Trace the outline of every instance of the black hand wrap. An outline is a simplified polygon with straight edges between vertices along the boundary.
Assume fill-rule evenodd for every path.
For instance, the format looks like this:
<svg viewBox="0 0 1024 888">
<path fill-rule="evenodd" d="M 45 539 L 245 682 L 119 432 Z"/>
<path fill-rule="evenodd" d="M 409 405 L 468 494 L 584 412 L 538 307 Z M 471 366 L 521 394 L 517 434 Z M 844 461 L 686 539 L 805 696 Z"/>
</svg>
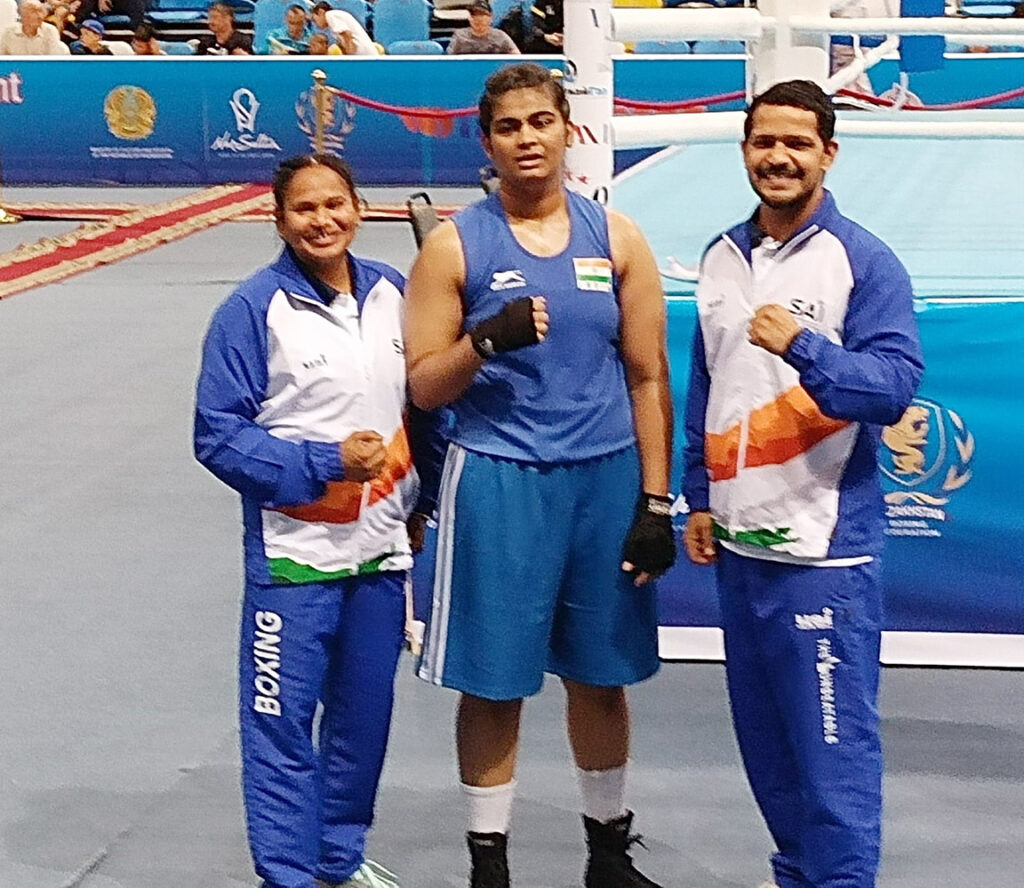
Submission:
<svg viewBox="0 0 1024 888">
<path fill-rule="evenodd" d="M 505 305 L 498 314 L 481 322 L 469 332 L 473 348 L 482 358 L 487 359 L 497 354 L 535 344 L 539 341 L 533 315 L 533 297 L 523 297 Z"/>
<path fill-rule="evenodd" d="M 633 523 L 625 542 L 622 560 L 633 565 L 636 571 L 656 576 L 665 572 L 675 563 L 676 550 L 671 518 L 672 497 L 644 494 L 640 497 Z"/>
</svg>

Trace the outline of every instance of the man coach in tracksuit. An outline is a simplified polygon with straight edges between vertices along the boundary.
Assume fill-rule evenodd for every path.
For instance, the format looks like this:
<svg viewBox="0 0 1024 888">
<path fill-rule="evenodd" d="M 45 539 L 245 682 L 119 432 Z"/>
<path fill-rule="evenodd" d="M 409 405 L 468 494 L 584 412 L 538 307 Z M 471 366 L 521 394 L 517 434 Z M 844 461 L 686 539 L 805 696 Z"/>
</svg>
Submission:
<svg viewBox="0 0 1024 888">
<path fill-rule="evenodd" d="M 742 149 L 749 180 L 762 201 L 752 217 L 714 240 L 703 258 L 697 294 L 698 314 L 687 408 L 684 492 L 691 510 L 684 539 L 691 561 L 717 566 L 733 720 L 750 785 L 778 849 L 771 859 L 778 888 L 873 888 L 879 860 L 882 762 L 876 701 L 881 615 L 880 556 L 883 540 L 883 510 L 876 454 L 882 427 L 898 420 L 913 398 L 923 370 L 908 274 L 888 246 L 841 214 L 822 183 L 837 151 L 832 103 L 820 88 L 807 80 L 776 84 L 755 99 L 747 113 Z"/>
</svg>

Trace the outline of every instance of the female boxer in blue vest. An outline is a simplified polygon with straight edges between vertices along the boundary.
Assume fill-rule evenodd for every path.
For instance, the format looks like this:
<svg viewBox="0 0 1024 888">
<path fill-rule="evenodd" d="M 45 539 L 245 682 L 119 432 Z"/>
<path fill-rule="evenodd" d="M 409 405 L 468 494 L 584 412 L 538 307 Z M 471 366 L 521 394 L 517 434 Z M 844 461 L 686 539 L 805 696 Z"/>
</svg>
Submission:
<svg viewBox="0 0 1024 888">
<path fill-rule="evenodd" d="M 674 561 L 668 491 L 672 420 L 665 342 L 665 305 L 655 262 L 641 233 L 630 220 L 564 188 L 564 157 L 573 137 L 564 91 L 542 66 L 523 64 L 503 68 L 489 79 L 479 108 L 483 145 L 499 174 L 500 189 L 431 233 L 409 278 L 406 339 L 411 392 L 419 407 L 449 404 L 455 420 L 442 483 L 435 596 L 419 674 L 430 681 L 462 691 L 456 731 L 461 777 L 468 802 L 473 888 L 503 888 L 510 883 L 506 855 L 522 699 L 539 692 L 545 671 L 558 675 L 566 689 L 569 737 L 579 774 L 590 854 L 586 875 L 587 888 L 654 885 L 632 866 L 624 783 L 629 746 L 628 711 L 623 686 L 648 678 L 658 668 L 655 599 L 650 581 Z"/>
<path fill-rule="evenodd" d="M 356 888 L 395 888 L 395 877 L 363 856 L 389 730 L 396 664 L 403 640 L 406 571 L 412 567 L 409 515 L 433 510 L 430 501 L 417 502 L 419 483 L 405 430 L 406 382 L 400 323 L 403 279 L 392 267 L 353 257 L 348 251 L 361 220 L 352 174 L 337 157 L 316 155 L 283 162 L 274 180 L 276 224 L 285 247 L 277 260 L 244 282 L 217 310 L 206 339 L 197 396 L 194 449 L 200 462 L 243 496 L 246 582 L 241 635 L 240 703 L 244 793 L 252 857 L 265 888 L 311 888 L 328 884 Z M 324 703 L 317 748 L 311 730 L 318 701 Z M 422 519 L 413 518 L 410 527 L 422 540 Z"/>
</svg>

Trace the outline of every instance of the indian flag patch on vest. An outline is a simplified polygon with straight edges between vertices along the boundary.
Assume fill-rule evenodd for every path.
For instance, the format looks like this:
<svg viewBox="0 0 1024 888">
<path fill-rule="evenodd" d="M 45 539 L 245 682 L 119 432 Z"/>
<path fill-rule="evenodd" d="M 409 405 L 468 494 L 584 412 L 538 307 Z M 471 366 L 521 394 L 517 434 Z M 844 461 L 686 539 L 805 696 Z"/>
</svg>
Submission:
<svg viewBox="0 0 1024 888">
<path fill-rule="evenodd" d="M 612 292 L 612 265 L 610 260 L 606 258 L 573 258 L 577 288 L 588 291 Z"/>
</svg>

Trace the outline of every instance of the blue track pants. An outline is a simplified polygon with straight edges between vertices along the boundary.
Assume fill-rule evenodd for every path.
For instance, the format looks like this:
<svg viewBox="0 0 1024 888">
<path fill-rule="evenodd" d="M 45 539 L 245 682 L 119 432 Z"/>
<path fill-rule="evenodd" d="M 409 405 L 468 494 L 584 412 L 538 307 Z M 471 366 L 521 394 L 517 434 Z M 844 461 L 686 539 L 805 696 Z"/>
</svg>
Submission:
<svg viewBox="0 0 1024 888">
<path fill-rule="evenodd" d="M 878 561 L 850 567 L 817 568 L 770 562 L 719 550 L 718 575 L 726 649 L 729 694 L 738 742 L 752 790 L 779 851 L 772 858 L 776 883 L 783 888 L 874 888 L 879 859 L 882 761 L 877 705 L 881 603 Z"/>
<path fill-rule="evenodd" d="M 405 614 L 404 573 L 391 572 L 316 584 L 269 586 L 247 583 L 242 619 L 240 661 L 240 715 L 244 795 L 250 846 L 257 874 L 264 879 L 266 888 L 313 888 L 315 877 L 331 883 L 344 881 L 362 864 L 365 836 L 373 820 L 374 804 L 390 727 L 397 661 L 402 646 Z M 318 700 L 324 704 L 317 749 L 312 730 Z"/>
</svg>

